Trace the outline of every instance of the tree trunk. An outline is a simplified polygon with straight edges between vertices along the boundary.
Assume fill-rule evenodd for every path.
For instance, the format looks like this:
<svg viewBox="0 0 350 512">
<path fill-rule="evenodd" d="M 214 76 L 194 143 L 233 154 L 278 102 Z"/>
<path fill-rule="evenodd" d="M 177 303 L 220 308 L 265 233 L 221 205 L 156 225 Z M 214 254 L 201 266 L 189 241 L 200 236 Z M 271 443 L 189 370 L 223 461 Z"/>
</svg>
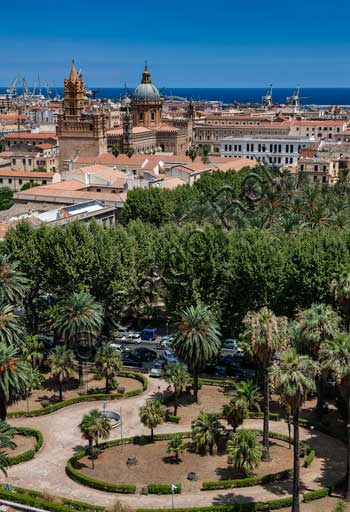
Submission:
<svg viewBox="0 0 350 512">
<path fill-rule="evenodd" d="M 263 419 L 263 452 L 262 461 L 270 461 L 269 444 L 269 379 L 268 368 L 264 368 L 263 385 L 264 390 L 263 391 L 264 398 L 263 409 L 264 418 Z"/>
<path fill-rule="evenodd" d="M 82 384 L 83 382 L 83 365 L 82 361 L 79 360 L 78 366 L 79 378 L 79 383 Z"/>
<path fill-rule="evenodd" d="M 6 420 L 7 414 L 7 404 L 3 395 L 2 397 L 1 395 L 0 400 L 0 420 Z"/>
<path fill-rule="evenodd" d="M 288 412 L 287 420 L 288 428 L 288 437 L 289 449 L 291 449 L 291 420 L 289 410 Z"/>
<path fill-rule="evenodd" d="M 108 394 L 109 392 L 109 379 L 110 378 L 106 377 L 105 386 L 105 393 Z"/>
<path fill-rule="evenodd" d="M 317 377 L 316 381 L 317 391 L 317 397 L 316 412 L 319 417 L 322 417 L 324 406 L 324 384 L 323 376 L 322 374 Z"/>
<path fill-rule="evenodd" d="M 154 430 L 152 426 L 151 431 L 151 440 L 153 443 L 154 439 Z"/>
<path fill-rule="evenodd" d="M 91 439 L 89 439 L 89 445 L 90 453 L 92 464 L 92 468 L 94 471 L 94 457 L 93 444 L 93 440 Z"/>
<path fill-rule="evenodd" d="M 293 443 L 294 449 L 293 457 L 294 459 L 293 468 L 293 495 L 292 512 L 300 512 L 299 498 L 300 476 L 300 465 L 299 442 L 299 407 L 294 411 L 293 418 L 294 439 Z"/>
<path fill-rule="evenodd" d="M 197 404 L 198 402 L 198 370 L 196 367 L 193 371 L 193 387 L 194 399 Z"/>
<path fill-rule="evenodd" d="M 62 384 L 61 380 L 59 378 L 59 401 L 61 402 L 63 399 Z"/>
<path fill-rule="evenodd" d="M 347 423 L 346 427 L 347 433 L 347 466 L 346 473 L 345 488 L 345 492 L 344 496 L 346 501 L 350 501 L 350 396 L 348 396 L 347 399 Z"/>
</svg>

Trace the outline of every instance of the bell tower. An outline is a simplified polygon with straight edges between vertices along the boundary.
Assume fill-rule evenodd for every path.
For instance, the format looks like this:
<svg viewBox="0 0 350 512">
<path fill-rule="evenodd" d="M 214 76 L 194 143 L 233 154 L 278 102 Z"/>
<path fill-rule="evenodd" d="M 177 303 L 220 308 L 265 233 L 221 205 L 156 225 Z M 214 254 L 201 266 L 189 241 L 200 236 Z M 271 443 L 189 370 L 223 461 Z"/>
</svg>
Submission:
<svg viewBox="0 0 350 512">
<path fill-rule="evenodd" d="M 107 153 L 106 120 L 106 116 L 102 110 L 98 110 L 91 113 L 88 109 L 84 83 L 82 76 L 77 71 L 73 60 L 69 78 L 64 80 L 64 89 L 63 112 L 58 116 L 57 133 L 59 138 L 60 154 L 60 170 L 64 170 L 68 166 L 68 162 L 79 156 L 98 156 L 103 153 Z"/>
<path fill-rule="evenodd" d="M 65 117 L 70 116 L 74 116 L 77 118 L 81 118 L 84 106 L 84 99 L 85 91 L 84 84 L 82 76 L 78 74 L 73 60 L 70 74 L 69 79 L 64 79 L 64 98 L 63 105 L 64 113 Z"/>
</svg>

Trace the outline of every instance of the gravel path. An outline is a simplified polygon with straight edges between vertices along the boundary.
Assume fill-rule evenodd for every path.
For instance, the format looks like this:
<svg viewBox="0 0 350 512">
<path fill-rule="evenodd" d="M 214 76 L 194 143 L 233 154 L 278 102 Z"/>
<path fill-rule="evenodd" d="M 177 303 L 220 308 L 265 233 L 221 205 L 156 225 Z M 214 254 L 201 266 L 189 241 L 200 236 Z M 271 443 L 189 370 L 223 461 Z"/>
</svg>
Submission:
<svg viewBox="0 0 350 512">
<path fill-rule="evenodd" d="M 24 418 L 10 419 L 13 426 L 26 426 L 35 428 L 41 431 L 44 437 L 44 444 L 40 452 L 32 460 L 9 469 L 6 481 L 11 484 L 27 488 L 40 490 L 50 494 L 107 506 L 118 500 L 137 508 L 171 508 L 171 496 L 163 496 L 119 495 L 107 493 L 83 486 L 71 480 L 65 473 L 65 465 L 69 457 L 84 446 L 78 426 L 84 413 L 95 407 L 103 409 L 102 402 L 90 402 L 69 406 L 49 415 L 35 418 Z M 315 447 L 318 455 L 310 467 L 306 469 L 302 468 L 301 478 L 303 491 L 313 490 L 342 476 L 345 471 L 345 449 L 342 443 L 326 435 L 306 429 L 301 429 L 301 437 Z M 218 491 L 197 491 L 190 494 L 182 494 L 174 497 L 175 507 L 207 506 L 213 504 L 222 504 L 237 501 L 263 501 L 291 495 L 291 482 L 287 481 L 255 487 Z M 107 403 L 107 410 L 123 413 L 123 437 L 150 433 L 139 422 L 139 409 L 147 400 L 166 388 L 167 384 L 161 380 L 149 380 L 149 388 L 145 393 L 136 397 Z M 155 433 L 185 431 L 190 429 L 190 425 L 162 424 Z M 276 432 L 287 433 L 287 425 L 283 422 L 271 422 L 270 429 Z M 253 428 L 262 428 L 262 420 L 247 420 L 243 426 Z M 120 427 L 112 431 L 111 439 L 120 438 Z M 5 481 L 2 475 L 0 480 Z"/>
</svg>

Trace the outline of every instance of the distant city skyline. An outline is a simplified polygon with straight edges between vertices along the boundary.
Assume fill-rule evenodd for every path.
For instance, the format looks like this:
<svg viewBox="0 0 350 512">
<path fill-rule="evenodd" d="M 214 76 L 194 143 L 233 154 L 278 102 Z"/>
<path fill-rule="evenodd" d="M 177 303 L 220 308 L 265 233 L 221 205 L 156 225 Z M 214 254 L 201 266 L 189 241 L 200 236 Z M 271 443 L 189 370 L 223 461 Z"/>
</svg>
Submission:
<svg viewBox="0 0 350 512">
<path fill-rule="evenodd" d="M 336 0 L 332 3 L 324 0 L 286 0 L 283 4 L 279 1 L 243 0 L 191 1 L 179 0 L 175 3 L 139 0 L 130 3 L 112 2 L 103 0 L 92 7 L 88 2 L 60 0 L 59 4 L 15 0 L 2 6 L 0 44 L 2 51 L 0 61 L 0 86 L 5 87 L 19 74 L 25 76 L 28 83 L 33 86 L 39 73 L 42 84 L 48 81 L 60 88 L 69 72 L 71 60 L 75 59 L 77 67 L 82 69 L 89 87 L 122 87 L 125 81 L 130 89 L 137 85 L 146 59 L 152 74 L 152 80 L 160 87 L 203 87 L 264 87 L 271 83 L 276 87 L 292 87 L 299 83 L 302 87 L 350 87 L 350 41 L 348 29 L 350 6 L 345 0 Z"/>
</svg>

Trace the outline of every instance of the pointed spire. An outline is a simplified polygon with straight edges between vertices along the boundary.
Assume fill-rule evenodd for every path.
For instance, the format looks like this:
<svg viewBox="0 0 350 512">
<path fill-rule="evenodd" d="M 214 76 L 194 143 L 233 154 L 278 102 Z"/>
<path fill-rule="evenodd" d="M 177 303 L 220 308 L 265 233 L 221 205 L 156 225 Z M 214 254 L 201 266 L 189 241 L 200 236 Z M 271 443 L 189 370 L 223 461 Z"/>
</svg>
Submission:
<svg viewBox="0 0 350 512">
<path fill-rule="evenodd" d="M 142 83 L 151 83 L 151 79 L 149 69 L 148 71 L 147 60 L 145 63 L 145 67 L 142 76 Z"/>
<path fill-rule="evenodd" d="M 75 65 L 74 60 L 72 60 L 72 65 L 69 80 L 73 82 L 75 82 L 78 78 L 78 74 Z"/>
</svg>

